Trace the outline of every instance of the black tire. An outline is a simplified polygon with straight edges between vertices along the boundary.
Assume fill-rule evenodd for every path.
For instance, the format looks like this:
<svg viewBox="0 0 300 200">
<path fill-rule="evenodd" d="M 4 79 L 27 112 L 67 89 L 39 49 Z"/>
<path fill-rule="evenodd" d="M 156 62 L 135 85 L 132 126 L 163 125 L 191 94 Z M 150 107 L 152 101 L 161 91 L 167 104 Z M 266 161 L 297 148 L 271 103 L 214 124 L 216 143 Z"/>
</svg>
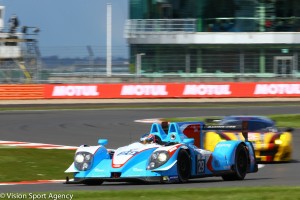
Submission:
<svg viewBox="0 0 300 200">
<path fill-rule="evenodd" d="M 234 169 L 234 173 L 230 174 L 227 174 L 222 176 L 223 180 L 227 181 L 242 180 L 245 178 L 247 172 L 248 166 L 248 153 L 245 146 L 242 143 L 237 146 L 235 154 L 236 155 L 235 159 L 235 163 L 233 167 Z"/>
<path fill-rule="evenodd" d="M 190 157 L 187 151 L 185 150 L 180 150 L 178 154 L 177 161 L 177 171 L 178 175 L 179 183 L 183 183 L 187 182 L 190 177 L 191 171 L 191 164 Z"/>
<path fill-rule="evenodd" d="M 83 181 L 83 184 L 92 186 L 95 185 L 102 185 L 103 181 L 99 180 L 87 180 Z"/>
</svg>

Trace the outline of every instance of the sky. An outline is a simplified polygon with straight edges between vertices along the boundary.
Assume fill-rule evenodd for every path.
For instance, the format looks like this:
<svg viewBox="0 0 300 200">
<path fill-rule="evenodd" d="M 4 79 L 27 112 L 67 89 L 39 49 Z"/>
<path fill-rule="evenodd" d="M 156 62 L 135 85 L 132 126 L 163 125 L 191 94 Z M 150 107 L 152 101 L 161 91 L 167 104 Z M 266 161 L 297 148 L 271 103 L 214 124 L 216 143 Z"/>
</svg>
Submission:
<svg viewBox="0 0 300 200">
<path fill-rule="evenodd" d="M 8 25 L 8 19 L 12 14 L 16 14 L 20 22 L 20 26 L 34 26 L 39 27 L 41 31 L 38 36 L 40 49 L 47 56 L 54 54 L 66 55 L 73 54 L 86 54 L 86 46 L 92 46 L 97 51 L 103 52 L 106 47 L 106 7 L 107 3 L 112 3 L 112 38 L 113 54 L 123 54 L 127 46 L 127 42 L 124 38 L 124 28 L 125 22 L 128 17 L 128 0 L 0 0 L 0 4 L 5 6 L 5 24 Z"/>
</svg>

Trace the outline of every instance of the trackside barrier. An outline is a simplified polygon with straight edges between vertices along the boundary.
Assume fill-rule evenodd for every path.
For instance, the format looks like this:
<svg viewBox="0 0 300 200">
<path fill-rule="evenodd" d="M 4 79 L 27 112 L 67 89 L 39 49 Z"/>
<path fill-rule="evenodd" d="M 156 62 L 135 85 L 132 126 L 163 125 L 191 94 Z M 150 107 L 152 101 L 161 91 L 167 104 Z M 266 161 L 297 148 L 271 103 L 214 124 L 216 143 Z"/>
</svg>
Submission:
<svg viewBox="0 0 300 200">
<path fill-rule="evenodd" d="M 45 85 L 45 99 L 84 99 L 127 98 L 255 98 L 278 97 L 300 97 L 300 82 L 260 82 L 256 83 L 250 82 L 242 82 L 238 83 L 232 82 L 225 82 L 221 83 L 216 83 L 148 83 L 138 84 L 136 83 L 130 84 L 61 84 Z"/>
<path fill-rule="evenodd" d="M 45 98 L 45 94 L 44 90 L 45 86 L 43 85 L 32 84 L 28 84 L 24 85 L 0 85 L 0 100 L 5 100 L 12 99 L 10 100 L 17 99 L 43 99 Z"/>
<path fill-rule="evenodd" d="M 239 83 L 227 82 L 221 83 L 165 83 L 121 84 L 36 84 L 14 85 L 0 85 L 0 100 L 13 99 L 105 99 L 114 98 L 118 99 L 157 98 L 255 98 L 278 97 L 300 97 L 300 82 L 263 82 L 255 83 L 251 82 L 245 83 L 246 82 Z"/>
</svg>

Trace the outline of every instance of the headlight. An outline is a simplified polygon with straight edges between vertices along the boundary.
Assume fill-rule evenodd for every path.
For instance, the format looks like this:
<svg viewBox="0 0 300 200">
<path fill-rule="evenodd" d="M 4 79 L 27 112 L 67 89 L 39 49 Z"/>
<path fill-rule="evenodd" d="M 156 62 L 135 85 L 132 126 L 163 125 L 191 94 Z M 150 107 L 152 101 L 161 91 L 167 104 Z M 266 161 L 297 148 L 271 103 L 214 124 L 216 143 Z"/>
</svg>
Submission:
<svg viewBox="0 0 300 200">
<path fill-rule="evenodd" d="M 168 152 L 166 151 L 157 151 L 153 153 L 150 158 L 149 163 L 147 167 L 148 170 L 154 169 L 159 167 L 166 163 L 169 159 L 170 157 Z"/>
<path fill-rule="evenodd" d="M 167 153 L 163 152 L 159 154 L 158 157 L 159 162 L 165 162 L 167 159 L 168 158 Z"/>
<path fill-rule="evenodd" d="M 275 144 L 279 145 L 282 144 L 282 140 L 278 139 L 276 141 L 275 139 Z"/>
<path fill-rule="evenodd" d="M 93 158 L 93 154 L 92 154 L 88 152 L 80 152 L 76 153 L 74 161 L 75 167 L 80 171 L 85 171 L 89 169 L 92 165 Z"/>
<path fill-rule="evenodd" d="M 75 157 L 75 162 L 82 163 L 84 160 L 84 156 L 81 154 L 77 154 Z"/>
</svg>

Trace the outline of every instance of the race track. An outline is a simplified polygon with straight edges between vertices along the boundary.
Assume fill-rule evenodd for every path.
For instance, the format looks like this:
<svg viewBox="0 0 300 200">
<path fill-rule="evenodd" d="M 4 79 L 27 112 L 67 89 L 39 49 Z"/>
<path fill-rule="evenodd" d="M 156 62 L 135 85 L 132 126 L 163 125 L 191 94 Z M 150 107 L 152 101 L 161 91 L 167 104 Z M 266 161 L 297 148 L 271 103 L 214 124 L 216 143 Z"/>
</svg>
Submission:
<svg viewBox="0 0 300 200">
<path fill-rule="evenodd" d="M 277 106 L 263 107 L 247 106 L 235 108 L 226 107 L 224 108 L 162 108 L 140 109 L 117 109 L 58 111 L 24 111 L 0 112 L 0 119 L 1 123 L 0 130 L 1 140 L 34 142 L 76 146 L 83 144 L 96 145 L 99 138 L 105 138 L 109 139 L 108 148 L 115 148 L 129 143 L 138 139 L 143 133 L 148 132 L 150 128 L 149 124 L 145 124 L 134 122 L 134 120 L 151 118 L 172 117 L 220 116 L 232 114 L 253 115 L 284 114 L 300 114 L 300 105 L 298 106 Z M 6 186 L 0 186 L 0 192 L 27 192 L 50 191 L 81 190 L 109 190 L 132 189 L 146 189 L 180 188 L 220 187 L 245 186 L 257 186 L 300 185 L 300 173 L 297 172 L 300 167 L 300 131 L 299 129 L 294 132 L 294 143 L 293 162 L 289 163 L 269 164 L 260 169 L 258 173 L 248 174 L 244 181 L 223 182 L 221 178 L 206 178 L 194 180 L 187 184 L 142 185 L 119 183 L 106 183 L 101 186 L 91 186 L 56 184 L 22 185 Z"/>
</svg>

